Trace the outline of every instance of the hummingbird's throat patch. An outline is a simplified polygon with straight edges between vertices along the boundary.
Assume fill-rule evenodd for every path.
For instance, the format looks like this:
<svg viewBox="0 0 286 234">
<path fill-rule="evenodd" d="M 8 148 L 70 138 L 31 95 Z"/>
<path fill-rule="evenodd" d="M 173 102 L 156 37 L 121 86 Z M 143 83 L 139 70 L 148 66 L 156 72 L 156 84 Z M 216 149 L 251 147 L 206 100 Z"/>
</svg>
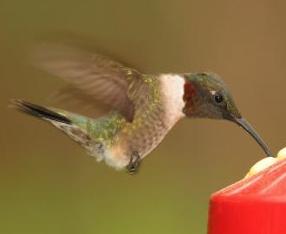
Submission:
<svg viewBox="0 0 286 234">
<path fill-rule="evenodd" d="M 190 81 L 186 81 L 184 85 L 184 92 L 183 99 L 185 103 L 185 108 L 184 106 L 183 112 L 188 116 L 190 116 L 192 114 L 194 106 L 194 97 L 195 97 L 197 92 L 196 91 L 195 87 Z"/>
<path fill-rule="evenodd" d="M 194 85 L 189 81 L 187 81 L 184 86 L 184 93 L 183 100 L 185 101 L 186 105 L 191 106 L 192 106 L 193 102 L 193 98 L 196 94 L 196 91 Z"/>
</svg>

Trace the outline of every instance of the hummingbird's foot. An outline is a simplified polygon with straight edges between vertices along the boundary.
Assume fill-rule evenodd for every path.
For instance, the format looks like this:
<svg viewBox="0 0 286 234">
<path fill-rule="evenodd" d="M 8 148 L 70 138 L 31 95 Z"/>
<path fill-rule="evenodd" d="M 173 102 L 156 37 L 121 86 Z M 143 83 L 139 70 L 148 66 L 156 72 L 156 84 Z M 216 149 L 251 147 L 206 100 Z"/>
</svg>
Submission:
<svg viewBox="0 0 286 234">
<path fill-rule="evenodd" d="M 140 157 L 139 153 L 136 151 L 134 151 L 131 155 L 129 163 L 126 168 L 129 174 L 135 174 L 137 172 L 140 165 L 141 158 Z"/>
</svg>

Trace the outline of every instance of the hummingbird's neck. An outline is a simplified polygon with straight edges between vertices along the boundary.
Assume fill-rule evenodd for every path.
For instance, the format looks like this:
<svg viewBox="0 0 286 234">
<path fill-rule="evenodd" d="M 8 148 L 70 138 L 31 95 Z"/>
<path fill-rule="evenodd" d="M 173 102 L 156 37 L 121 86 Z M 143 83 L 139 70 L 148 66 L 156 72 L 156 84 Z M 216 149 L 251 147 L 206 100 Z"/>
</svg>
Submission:
<svg viewBox="0 0 286 234">
<path fill-rule="evenodd" d="M 171 128 L 177 121 L 181 119 L 185 116 L 183 112 L 183 110 L 185 106 L 184 95 L 185 80 L 183 76 L 175 74 L 163 74 L 159 77 L 162 96 L 162 103 L 164 110 L 164 121 L 166 125 L 167 126 Z"/>
</svg>

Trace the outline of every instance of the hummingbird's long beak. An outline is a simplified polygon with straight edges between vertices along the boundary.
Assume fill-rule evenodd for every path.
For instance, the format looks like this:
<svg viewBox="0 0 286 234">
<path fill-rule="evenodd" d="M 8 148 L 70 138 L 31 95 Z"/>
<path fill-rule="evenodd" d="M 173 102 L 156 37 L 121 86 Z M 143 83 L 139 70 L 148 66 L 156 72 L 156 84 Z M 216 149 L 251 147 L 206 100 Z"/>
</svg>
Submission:
<svg viewBox="0 0 286 234">
<path fill-rule="evenodd" d="M 272 157 L 272 154 L 269 148 L 259 135 L 247 120 L 241 117 L 239 118 L 234 118 L 233 122 L 234 121 L 236 123 L 250 134 L 256 141 L 261 147 L 268 157 Z"/>
</svg>

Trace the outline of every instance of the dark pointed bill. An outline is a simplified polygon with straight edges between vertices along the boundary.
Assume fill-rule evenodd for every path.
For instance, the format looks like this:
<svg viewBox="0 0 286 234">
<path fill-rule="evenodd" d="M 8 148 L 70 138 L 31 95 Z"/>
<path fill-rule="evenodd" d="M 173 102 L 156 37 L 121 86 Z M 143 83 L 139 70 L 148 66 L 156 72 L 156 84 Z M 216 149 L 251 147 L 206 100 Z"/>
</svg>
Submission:
<svg viewBox="0 0 286 234">
<path fill-rule="evenodd" d="M 262 139 L 260 136 L 246 119 L 242 118 L 234 118 L 234 122 L 236 122 L 236 123 L 250 134 L 262 148 L 264 152 L 265 152 L 267 156 L 271 157 L 273 156 L 269 148 L 266 144 Z"/>
</svg>

